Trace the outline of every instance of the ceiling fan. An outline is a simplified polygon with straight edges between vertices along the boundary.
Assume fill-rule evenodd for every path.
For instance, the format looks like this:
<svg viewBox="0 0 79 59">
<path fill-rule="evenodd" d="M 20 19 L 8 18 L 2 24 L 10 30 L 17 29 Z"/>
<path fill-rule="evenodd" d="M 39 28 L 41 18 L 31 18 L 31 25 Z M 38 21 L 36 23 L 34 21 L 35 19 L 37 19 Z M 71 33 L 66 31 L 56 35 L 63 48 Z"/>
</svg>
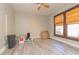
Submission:
<svg viewBox="0 0 79 59">
<path fill-rule="evenodd" d="M 47 8 L 51 7 L 47 4 L 43 3 L 37 3 L 37 7 L 38 5 L 37 10 L 40 10 L 42 8 Z"/>
</svg>

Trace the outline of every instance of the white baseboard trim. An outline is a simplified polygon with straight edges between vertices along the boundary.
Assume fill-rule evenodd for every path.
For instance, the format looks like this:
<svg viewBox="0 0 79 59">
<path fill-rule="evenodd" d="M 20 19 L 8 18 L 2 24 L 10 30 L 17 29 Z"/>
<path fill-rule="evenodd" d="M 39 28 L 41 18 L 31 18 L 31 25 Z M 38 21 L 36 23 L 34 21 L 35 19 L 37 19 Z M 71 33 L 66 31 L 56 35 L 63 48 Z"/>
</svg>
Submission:
<svg viewBox="0 0 79 59">
<path fill-rule="evenodd" d="M 31 36 L 32 39 L 39 38 L 40 38 L 39 34 L 38 36 Z"/>
<path fill-rule="evenodd" d="M 69 45 L 71 46 L 79 49 L 79 42 L 67 39 L 58 37 L 52 37 L 52 39 L 56 40 Z"/>
<path fill-rule="evenodd" d="M 7 47 L 5 45 L 4 47 L 0 49 L 0 55 L 5 51 Z"/>
</svg>

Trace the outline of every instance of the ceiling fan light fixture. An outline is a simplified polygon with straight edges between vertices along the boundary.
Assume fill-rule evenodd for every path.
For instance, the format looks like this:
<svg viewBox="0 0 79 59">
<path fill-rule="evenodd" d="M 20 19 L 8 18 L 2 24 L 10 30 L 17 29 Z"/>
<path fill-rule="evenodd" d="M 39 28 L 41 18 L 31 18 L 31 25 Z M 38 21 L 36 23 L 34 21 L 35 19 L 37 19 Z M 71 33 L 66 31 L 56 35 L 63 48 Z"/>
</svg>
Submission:
<svg viewBox="0 0 79 59">
<path fill-rule="evenodd" d="M 51 7 L 47 4 L 43 3 L 38 3 L 38 7 L 37 10 L 40 10 L 42 8 L 47 8 Z"/>
<path fill-rule="evenodd" d="M 42 4 L 38 4 L 39 8 L 41 5 Z"/>
</svg>

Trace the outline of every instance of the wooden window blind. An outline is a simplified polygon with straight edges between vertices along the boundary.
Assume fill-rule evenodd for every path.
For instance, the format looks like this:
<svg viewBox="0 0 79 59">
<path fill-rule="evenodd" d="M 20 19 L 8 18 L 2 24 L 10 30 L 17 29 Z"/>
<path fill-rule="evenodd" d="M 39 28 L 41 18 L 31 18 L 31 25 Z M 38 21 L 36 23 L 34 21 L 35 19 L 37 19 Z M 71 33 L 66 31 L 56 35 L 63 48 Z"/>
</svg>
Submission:
<svg viewBox="0 0 79 59">
<path fill-rule="evenodd" d="M 75 8 L 67 12 L 66 13 L 66 23 L 68 24 L 79 23 L 79 7 Z"/>
<path fill-rule="evenodd" d="M 59 14 L 61 15 L 57 15 L 55 18 L 55 24 L 56 26 L 60 26 L 63 25 L 63 17 L 64 19 L 63 14 Z"/>
</svg>

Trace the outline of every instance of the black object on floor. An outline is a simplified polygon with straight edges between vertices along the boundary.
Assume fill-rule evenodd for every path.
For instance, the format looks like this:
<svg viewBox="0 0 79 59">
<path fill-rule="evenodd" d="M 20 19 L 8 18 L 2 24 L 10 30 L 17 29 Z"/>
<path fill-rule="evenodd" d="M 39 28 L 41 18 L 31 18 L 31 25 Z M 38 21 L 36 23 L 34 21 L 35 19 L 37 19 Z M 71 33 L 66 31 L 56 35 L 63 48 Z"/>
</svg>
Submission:
<svg viewBox="0 0 79 59">
<path fill-rule="evenodd" d="M 26 40 L 30 39 L 30 33 L 27 33 Z"/>
<path fill-rule="evenodd" d="M 8 35 L 7 37 L 8 43 L 8 47 L 9 49 L 13 48 L 16 44 L 16 38 L 15 40 L 16 36 L 17 35 Z"/>
</svg>

